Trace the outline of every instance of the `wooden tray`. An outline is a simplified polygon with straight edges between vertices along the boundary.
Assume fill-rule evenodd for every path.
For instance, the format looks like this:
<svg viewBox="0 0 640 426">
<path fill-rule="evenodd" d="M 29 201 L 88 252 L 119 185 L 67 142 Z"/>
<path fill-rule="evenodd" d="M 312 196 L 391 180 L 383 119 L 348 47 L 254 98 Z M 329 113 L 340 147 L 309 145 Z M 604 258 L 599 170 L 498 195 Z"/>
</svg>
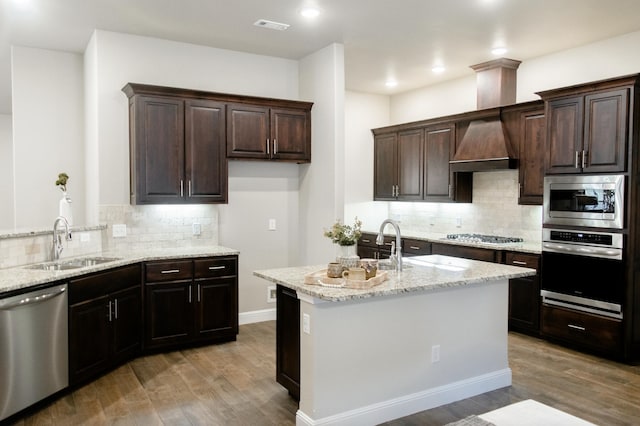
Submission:
<svg viewBox="0 0 640 426">
<path fill-rule="evenodd" d="M 387 271 L 382 271 L 378 270 L 376 276 L 366 280 L 353 280 L 342 278 L 331 278 L 327 276 L 327 269 L 322 270 L 307 274 L 304 278 L 304 283 L 310 285 L 320 285 L 325 287 L 359 289 L 368 289 L 377 285 L 378 285 L 387 280 Z"/>
</svg>

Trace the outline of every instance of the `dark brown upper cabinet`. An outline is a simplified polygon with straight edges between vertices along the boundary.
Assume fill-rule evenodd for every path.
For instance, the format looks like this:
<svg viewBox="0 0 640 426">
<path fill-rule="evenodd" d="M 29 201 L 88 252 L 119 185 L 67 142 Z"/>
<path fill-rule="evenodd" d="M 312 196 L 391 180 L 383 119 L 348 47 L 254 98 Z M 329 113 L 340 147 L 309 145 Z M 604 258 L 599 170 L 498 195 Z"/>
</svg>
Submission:
<svg viewBox="0 0 640 426">
<path fill-rule="evenodd" d="M 542 205 L 543 190 L 546 129 L 546 120 L 544 112 L 544 103 L 540 100 L 505 107 L 502 112 L 502 119 L 509 134 L 510 139 L 518 151 L 519 187 L 519 193 L 518 204 L 525 205 Z"/>
<path fill-rule="evenodd" d="M 227 157 L 231 159 L 274 160 L 302 163 L 307 163 L 311 161 L 311 122 L 310 113 L 312 104 L 307 102 L 285 101 L 272 100 L 271 105 L 249 104 L 229 104 L 227 115 Z"/>
<path fill-rule="evenodd" d="M 226 106 L 224 102 L 208 99 L 201 99 L 189 96 L 190 92 L 176 89 L 134 84 L 129 83 L 123 89 L 129 98 L 130 128 L 130 172 L 131 204 L 166 204 L 227 203 L 227 163 L 225 153 L 226 122 L 225 118 Z"/>
<path fill-rule="evenodd" d="M 545 101 L 547 124 L 545 170 L 547 174 L 578 173 L 623 172 L 627 170 L 627 155 L 632 109 L 630 103 L 639 76 L 635 75 L 548 91 L 539 93 Z"/>
<path fill-rule="evenodd" d="M 448 164 L 455 151 L 456 127 L 453 122 L 426 122 L 411 123 L 372 130 L 374 137 L 374 200 L 398 201 L 471 202 L 472 177 L 470 173 L 452 173 Z"/>
</svg>

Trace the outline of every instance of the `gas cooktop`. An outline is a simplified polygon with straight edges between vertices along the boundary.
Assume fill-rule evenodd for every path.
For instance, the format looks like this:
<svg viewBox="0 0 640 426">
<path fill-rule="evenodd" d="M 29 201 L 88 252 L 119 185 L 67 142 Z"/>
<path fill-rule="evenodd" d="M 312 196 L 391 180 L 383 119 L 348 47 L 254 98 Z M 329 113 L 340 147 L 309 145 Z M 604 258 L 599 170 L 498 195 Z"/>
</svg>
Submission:
<svg viewBox="0 0 640 426">
<path fill-rule="evenodd" d="M 523 239 L 518 237 L 507 237 L 490 235 L 476 234 L 448 234 L 446 238 L 452 240 L 463 242 L 477 242 L 495 244 L 501 244 L 516 243 L 523 242 Z"/>
</svg>

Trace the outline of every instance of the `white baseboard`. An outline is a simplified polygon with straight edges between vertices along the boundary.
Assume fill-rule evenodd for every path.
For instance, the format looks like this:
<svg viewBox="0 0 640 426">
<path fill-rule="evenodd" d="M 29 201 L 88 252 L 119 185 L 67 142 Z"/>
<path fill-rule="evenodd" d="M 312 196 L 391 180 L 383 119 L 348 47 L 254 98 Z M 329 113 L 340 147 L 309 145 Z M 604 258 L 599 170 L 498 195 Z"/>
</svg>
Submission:
<svg viewBox="0 0 640 426">
<path fill-rule="evenodd" d="M 268 309 L 253 311 L 239 313 L 239 325 L 249 324 L 254 323 L 268 321 L 276 320 L 276 308 L 271 308 L 273 309 Z"/>
<path fill-rule="evenodd" d="M 432 388 L 419 392 L 333 415 L 328 417 L 317 419 L 312 418 L 299 409 L 296 414 L 296 426 L 334 425 L 349 426 L 361 426 L 381 423 L 447 404 L 511 385 L 512 379 L 511 369 L 507 368 L 498 371 L 452 383 L 447 385 Z"/>
</svg>

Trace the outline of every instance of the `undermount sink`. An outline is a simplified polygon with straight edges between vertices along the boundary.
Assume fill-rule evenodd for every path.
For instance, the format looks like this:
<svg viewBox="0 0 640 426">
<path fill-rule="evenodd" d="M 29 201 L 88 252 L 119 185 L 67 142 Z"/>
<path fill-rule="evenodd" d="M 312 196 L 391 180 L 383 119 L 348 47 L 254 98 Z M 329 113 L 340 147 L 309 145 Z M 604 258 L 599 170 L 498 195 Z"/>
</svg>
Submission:
<svg viewBox="0 0 640 426">
<path fill-rule="evenodd" d="M 378 269 L 381 270 L 395 270 L 395 264 L 394 264 L 388 259 L 382 259 L 378 261 Z M 403 258 L 403 269 L 411 268 L 412 267 L 405 262 L 406 258 Z"/>
<path fill-rule="evenodd" d="M 457 272 L 468 269 L 470 265 L 468 261 L 465 259 L 441 255 L 426 255 L 422 256 L 410 257 L 402 259 L 406 262 L 415 266 L 428 267 L 434 267 L 440 269 Z"/>
<path fill-rule="evenodd" d="M 120 258 L 98 257 L 86 257 L 82 258 L 72 259 L 61 261 L 42 263 L 26 266 L 25 269 L 30 269 L 50 271 L 58 271 L 74 269 L 98 265 L 118 260 Z"/>
</svg>

